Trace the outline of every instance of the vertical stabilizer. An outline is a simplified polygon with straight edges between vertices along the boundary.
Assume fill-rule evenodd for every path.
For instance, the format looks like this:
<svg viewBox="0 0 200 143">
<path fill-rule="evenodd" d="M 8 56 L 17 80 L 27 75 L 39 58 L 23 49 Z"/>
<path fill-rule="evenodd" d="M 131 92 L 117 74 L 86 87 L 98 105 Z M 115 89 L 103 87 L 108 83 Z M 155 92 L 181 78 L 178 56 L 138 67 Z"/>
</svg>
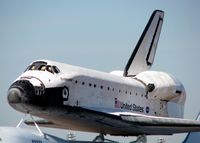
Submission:
<svg viewBox="0 0 200 143">
<path fill-rule="evenodd" d="M 157 46 L 160 34 L 164 16 L 164 12 L 159 10 L 155 10 L 151 16 L 135 48 L 125 68 L 124 72 L 124 76 L 134 76 L 141 72 L 148 70 L 150 70 L 149 69 L 153 63 Z"/>
</svg>

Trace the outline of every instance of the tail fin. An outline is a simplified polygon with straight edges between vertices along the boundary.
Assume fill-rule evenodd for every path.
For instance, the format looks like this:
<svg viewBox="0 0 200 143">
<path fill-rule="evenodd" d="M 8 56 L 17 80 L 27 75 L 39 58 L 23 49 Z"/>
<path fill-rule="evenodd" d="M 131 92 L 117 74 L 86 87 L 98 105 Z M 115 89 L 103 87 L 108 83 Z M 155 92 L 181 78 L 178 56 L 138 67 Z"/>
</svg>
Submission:
<svg viewBox="0 0 200 143">
<path fill-rule="evenodd" d="M 164 16 L 164 12 L 159 10 L 155 10 L 151 16 L 135 48 L 125 68 L 124 72 L 124 76 L 134 76 L 141 72 L 145 71 L 149 69 L 153 63 L 157 46 L 157 45 L 159 38 L 163 21 Z"/>
<path fill-rule="evenodd" d="M 183 142 L 184 143 L 199 143 L 200 139 L 200 132 L 189 132 Z M 200 121 L 200 113 L 199 113 L 196 119 L 198 121 Z"/>
</svg>

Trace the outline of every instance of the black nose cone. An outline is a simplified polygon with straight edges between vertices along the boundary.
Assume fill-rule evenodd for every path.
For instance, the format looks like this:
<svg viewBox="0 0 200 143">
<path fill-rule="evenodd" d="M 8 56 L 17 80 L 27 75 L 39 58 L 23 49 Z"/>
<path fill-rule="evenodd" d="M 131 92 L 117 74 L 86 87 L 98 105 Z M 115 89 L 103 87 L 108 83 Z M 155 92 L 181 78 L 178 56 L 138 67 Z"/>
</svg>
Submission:
<svg viewBox="0 0 200 143">
<path fill-rule="evenodd" d="M 14 82 L 10 87 L 8 91 L 8 93 L 7 98 L 9 103 L 11 104 L 15 104 L 27 102 L 30 98 L 34 96 L 34 88 L 33 86 L 29 81 L 25 80 L 19 80 L 15 82 Z"/>
<path fill-rule="evenodd" d="M 21 92 L 19 88 L 10 88 L 8 91 L 8 97 L 7 95 L 8 102 L 13 104 L 14 103 L 20 103 L 22 98 L 23 93 Z"/>
</svg>

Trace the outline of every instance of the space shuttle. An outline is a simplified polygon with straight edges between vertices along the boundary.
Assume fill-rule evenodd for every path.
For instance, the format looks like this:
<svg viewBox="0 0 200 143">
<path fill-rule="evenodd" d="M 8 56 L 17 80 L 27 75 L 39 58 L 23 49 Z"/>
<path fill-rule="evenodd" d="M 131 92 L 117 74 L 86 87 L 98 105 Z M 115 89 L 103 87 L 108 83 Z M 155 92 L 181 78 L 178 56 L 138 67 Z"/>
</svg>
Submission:
<svg viewBox="0 0 200 143">
<path fill-rule="evenodd" d="M 183 119 L 184 107 L 186 97 L 186 93 L 183 85 L 177 78 L 165 72 L 157 71 L 149 71 L 153 64 L 164 17 L 164 12 L 160 10 L 155 10 L 152 14 L 140 38 L 123 71 L 113 71 L 109 73 L 98 71 L 48 60 L 37 60 L 31 63 L 23 73 L 13 82 L 8 90 L 7 96 L 8 102 L 14 109 L 21 112 L 39 117 L 44 119 L 36 121 L 40 126 L 89 132 L 95 132 L 104 135 L 108 134 L 118 136 L 141 136 L 145 137 L 148 135 L 170 135 L 178 133 L 193 132 L 200 131 L 200 122 L 195 120 Z M 31 125 L 31 122 L 26 123 Z"/>
</svg>

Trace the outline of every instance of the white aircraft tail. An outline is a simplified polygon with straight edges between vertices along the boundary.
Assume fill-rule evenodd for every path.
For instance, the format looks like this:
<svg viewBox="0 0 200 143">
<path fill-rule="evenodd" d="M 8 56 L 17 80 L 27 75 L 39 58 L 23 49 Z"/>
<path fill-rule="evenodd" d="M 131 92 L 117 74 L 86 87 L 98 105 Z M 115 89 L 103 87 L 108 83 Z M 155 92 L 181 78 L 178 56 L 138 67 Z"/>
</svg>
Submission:
<svg viewBox="0 0 200 143">
<path fill-rule="evenodd" d="M 200 132 L 189 132 L 186 137 L 182 143 L 199 143 L 200 141 Z M 196 119 L 198 121 L 200 121 L 200 111 Z"/>
<path fill-rule="evenodd" d="M 155 10 L 151 16 L 140 38 L 129 60 L 125 68 L 124 72 L 124 76 L 134 76 L 141 72 L 148 70 L 150 70 L 149 69 L 153 63 L 155 55 L 158 42 L 160 34 L 164 16 L 164 12 L 159 10 Z"/>
</svg>

